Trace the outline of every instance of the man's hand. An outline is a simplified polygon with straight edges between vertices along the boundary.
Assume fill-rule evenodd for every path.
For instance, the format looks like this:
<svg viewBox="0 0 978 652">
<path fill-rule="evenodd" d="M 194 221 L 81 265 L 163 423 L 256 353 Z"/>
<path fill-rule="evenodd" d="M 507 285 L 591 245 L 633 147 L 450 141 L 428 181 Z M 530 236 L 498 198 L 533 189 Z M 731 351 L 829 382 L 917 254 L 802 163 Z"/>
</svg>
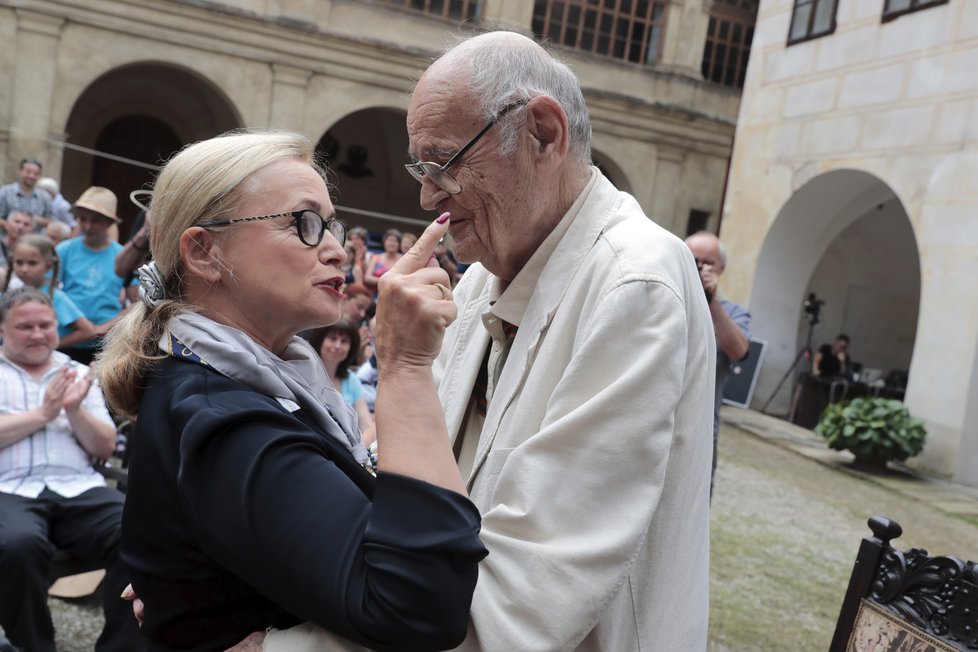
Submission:
<svg viewBox="0 0 978 652">
<path fill-rule="evenodd" d="M 45 419 L 49 422 L 57 417 L 65 405 L 65 398 L 68 387 L 74 382 L 77 375 L 75 371 L 66 366 L 59 370 L 48 386 L 45 391 L 40 410 Z"/>
<path fill-rule="evenodd" d="M 72 413 L 77 411 L 88 392 L 92 384 L 92 375 L 88 374 L 80 378 L 76 377 L 75 372 L 72 370 L 72 381 L 67 384 L 63 396 L 63 400 L 62 404 L 67 413 Z"/>
<path fill-rule="evenodd" d="M 699 269 L 699 273 L 701 281 L 708 303 L 711 303 L 716 295 L 719 277 L 712 265 L 706 264 L 702 264 Z"/>
</svg>

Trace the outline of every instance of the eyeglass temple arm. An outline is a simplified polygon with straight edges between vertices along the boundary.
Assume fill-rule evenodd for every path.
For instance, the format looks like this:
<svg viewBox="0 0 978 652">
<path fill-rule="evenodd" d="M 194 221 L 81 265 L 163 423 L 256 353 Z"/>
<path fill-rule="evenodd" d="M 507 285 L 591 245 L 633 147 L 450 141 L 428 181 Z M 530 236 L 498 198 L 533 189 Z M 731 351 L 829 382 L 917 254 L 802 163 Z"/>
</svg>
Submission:
<svg viewBox="0 0 978 652">
<path fill-rule="evenodd" d="M 448 169 L 453 163 L 461 157 L 479 141 L 485 133 L 501 119 L 507 113 L 513 109 L 527 104 L 527 101 L 519 101 L 506 106 L 497 113 L 483 128 L 483 129 L 441 167 L 443 171 Z"/>
</svg>

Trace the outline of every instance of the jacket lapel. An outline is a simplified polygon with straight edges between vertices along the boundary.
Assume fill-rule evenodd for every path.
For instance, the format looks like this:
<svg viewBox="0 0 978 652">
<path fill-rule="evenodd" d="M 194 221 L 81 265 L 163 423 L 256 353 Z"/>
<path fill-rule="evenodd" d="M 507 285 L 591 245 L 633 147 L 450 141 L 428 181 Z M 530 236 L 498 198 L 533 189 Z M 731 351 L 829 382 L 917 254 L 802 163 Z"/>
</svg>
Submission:
<svg viewBox="0 0 978 652">
<path fill-rule="evenodd" d="M 472 476 L 467 480 L 469 485 L 491 450 L 504 415 L 522 389 L 537 349 L 563 298 L 590 250 L 599 239 L 621 202 L 621 195 L 613 185 L 598 173 L 599 177 L 584 204 L 544 267 L 523 317 L 490 403 L 473 466 Z M 480 320 L 476 318 L 474 322 L 489 340 Z M 488 300 L 486 295 L 480 314 L 484 310 Z M 479 351 L 479 357 L 485 352 L 485 343 Z"/>
</svg>

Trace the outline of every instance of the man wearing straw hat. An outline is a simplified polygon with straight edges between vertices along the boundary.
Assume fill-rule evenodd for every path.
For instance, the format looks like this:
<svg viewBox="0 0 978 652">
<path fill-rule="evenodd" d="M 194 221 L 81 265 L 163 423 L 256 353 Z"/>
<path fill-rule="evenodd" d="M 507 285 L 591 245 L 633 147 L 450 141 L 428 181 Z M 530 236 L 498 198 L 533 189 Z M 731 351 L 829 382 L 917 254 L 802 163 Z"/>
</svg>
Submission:
<svg viewBox="0 0 978 652">
<path fill-rule="evenodd" d="M 96 337 L 64 351 L 78 362 L 89 364 L 101 345 L 101 338 L 124 313 L 126 309 L 119 299 L 125 280 L 115 273 L 115 258 L 123 247 L 109 237 L 110 228 L 122 222 L 116 215 L 117 199 L 112 191 L 104 187 L 92 186 L 87 189 L 75 203 L 75 211 L 80 231 L 80 236 L 61 242 L 56 248 L 61 261 L 61 278 L 63 289 L 96 327 Z"/>
</svg>

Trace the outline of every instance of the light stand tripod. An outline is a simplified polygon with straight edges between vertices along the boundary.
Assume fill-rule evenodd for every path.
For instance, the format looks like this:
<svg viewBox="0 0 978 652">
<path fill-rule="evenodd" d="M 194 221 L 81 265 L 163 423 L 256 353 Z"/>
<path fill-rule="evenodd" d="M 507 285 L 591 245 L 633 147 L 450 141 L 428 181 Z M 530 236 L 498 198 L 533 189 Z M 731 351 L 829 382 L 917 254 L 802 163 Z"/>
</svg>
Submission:
<svg viewBox="0 0 978 652">
<path fill-rule="evenodd" d="M 806 360 L 807 371 L 811 373 L 812 350 L 811 346 L 814 326 L 819 322 L 819 313 L 824 301 L 817 298 L 816 293 L 810 293 L 804 304 L 804 310 L 808 317 L 808 330 L 805 344 L 798 352 L 793 362 L 779 381 L 771 394 L 761 409 L 761 413 L 766 413 L 768 407 L 772 401 L 781 389 L 784 383 L 793 373 L 801 360 Z M 798 381 L 798 377 L 795 373 L 791 393 L 792 400 L 788 420 L 793 421 L 796 406 L 800 398 L 795 396 L 795 391 Z"/>
</svg>

